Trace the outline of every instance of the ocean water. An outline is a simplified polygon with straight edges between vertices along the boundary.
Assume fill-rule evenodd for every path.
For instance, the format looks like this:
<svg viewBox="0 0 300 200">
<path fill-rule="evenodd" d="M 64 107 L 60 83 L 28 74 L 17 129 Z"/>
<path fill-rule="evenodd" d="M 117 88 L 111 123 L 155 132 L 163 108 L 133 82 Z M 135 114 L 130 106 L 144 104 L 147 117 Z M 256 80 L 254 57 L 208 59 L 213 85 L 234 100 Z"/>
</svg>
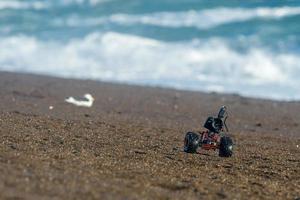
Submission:
<svg viewBox="0 0 300 200">
<path fill-rule="evenodd" d="M 249 1 L 227 0 L 74 0 L 0 0 L 0 70 L 4 71 L 34 73 L 69 78 L 90 79 L 131 84 L 157 86 L 202 91 L 229 93 L 235 93 L 245 96 L 282 100 L 300 100 L 300 0 L 253 0 Z"/>
</svg>

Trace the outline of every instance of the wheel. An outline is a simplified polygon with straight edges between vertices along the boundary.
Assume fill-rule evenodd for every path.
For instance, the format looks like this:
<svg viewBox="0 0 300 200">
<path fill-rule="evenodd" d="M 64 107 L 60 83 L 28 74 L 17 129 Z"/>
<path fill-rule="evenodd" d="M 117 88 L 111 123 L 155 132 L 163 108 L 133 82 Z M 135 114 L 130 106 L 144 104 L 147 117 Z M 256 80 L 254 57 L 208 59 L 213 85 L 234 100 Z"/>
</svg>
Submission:
<svg viewBox="0 0 300 200">
<path fill-rule="evenodd" d="M 198 134 L 192 132 L 188 132 L 187 134 L 186 132 L 184 143 L 184 151 L 188 153 L 196 153 L 197 149 L 199 146 L 200 138 Z"/>
<path fill-rule="evenodd" d="M 231 157 L 233 153 L 233 143 L 231 138 L 227 136 L 223 136 L 220 141 L 219 156 L 222 157 Z"/>
</svg>

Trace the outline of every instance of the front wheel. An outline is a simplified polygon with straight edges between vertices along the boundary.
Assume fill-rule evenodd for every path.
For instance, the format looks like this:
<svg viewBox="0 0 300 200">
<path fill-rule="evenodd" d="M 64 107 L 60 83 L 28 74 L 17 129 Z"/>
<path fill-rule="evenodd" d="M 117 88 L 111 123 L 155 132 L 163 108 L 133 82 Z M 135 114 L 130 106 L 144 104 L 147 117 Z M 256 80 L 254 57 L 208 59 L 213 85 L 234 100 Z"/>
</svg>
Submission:
<svg viewBox="0 0 300 200">
<path fill-rule="evenodd" d="M 189 133 L 186 133 L 184 141 L 184 151 L 188 153 L 196 153 L 198 146 L 199 148 L 200 138 L 198 134 L 191 132 L 187 132 Z"/>
<path fill-rule="evenodd" d="M 219 156 L 221 157 L 231 157 L 233 153 L 233 143 L 231 138 L 227 136 L 223 136 L 223 138 L 222 136 L 220 141 Z"/>
</svg>

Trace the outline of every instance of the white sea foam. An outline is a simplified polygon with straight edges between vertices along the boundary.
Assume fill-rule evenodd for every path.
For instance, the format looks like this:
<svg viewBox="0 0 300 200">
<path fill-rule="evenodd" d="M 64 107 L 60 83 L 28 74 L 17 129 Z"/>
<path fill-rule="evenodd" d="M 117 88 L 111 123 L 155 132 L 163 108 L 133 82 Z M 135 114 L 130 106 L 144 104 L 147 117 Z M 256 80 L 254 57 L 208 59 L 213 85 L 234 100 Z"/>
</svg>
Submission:
<svg viewBox="0 0 300 200">
<path fill-rule="evenodd" d="M 48 9 L 54 6 L 61 6 L 78 5 L 87 4 L 93 6 L 97 5 L 101 3 L 107 2 L 113 0 L 59 0 L 45 1 L 41 1 L 35 0 L 37 1 L 13 0 L 0 0 L 0 10 L 7 9 L 13 9 L 18 10 L 18 9 L 22 10 L 29 9 L 39 10 L 44 9 Z"/>
<path fill-rule="evenodd" d="M 86 3 L 87 4 L 89 4 L 93 6 L 98 4 L 103 3 L 110 1 L 113 1 L 111 0 L 59 0 L 63 3 L 61 4 L 67 5 L 78 4 L 78 5 Z"/>
<path fill-rule="evenodd" d="M 156 13 L 139 15 L 117 14 L 110 16 L 109 21 L 116 22 L 122 24 L 137 24 L 137 23 L 149 25 L 153 25 L 167 27 L 195 27 L 201 29 L 209 28 L 224 24 L 235 22 L 240 22 L 249 20 L 257 18 L 270 19 L 277 19 L 282 18 L 287 16 L 300 15 L 300 7 L 280 7 L 270 8 L 266 7 L 250 8 L 225 8 L 216 8 L 197 11 L 193 10 L 180 12 L 160 12 Z"/>
<path fill-rule="evenodd" d="M 241 53 L 233 49 L 222 39 L 213 38 L 206 40 L 195 40 L 188 42 L 178 42 L 168 43 L 151 39 L 111 32 L 105 33 L 94 32 L 84 38 L 72 40 L 64 44 L 54 41 L 43 41 L 27 36 L 15 36 L 0 38 L 0 70 L 26 72 L 84 79 L 91 79 L 132 83 L 138 84 L 155 85 L 196 90 L 235 92 L 245 95 L 284 99 L 300 99 L 298 91 L 300 70 L 300 57 L 292 54 L 276 54 L 257 47 L 251 47 L 247 52 Z"/>
<path fill-rule="evenodd" d="M 66 18 L 57 18 L 52 21 L 52 24 L 58 26 L 67 26 L 71 27 L 84 26 L 95 26 L 107 23 L 115 23 L 125 25 L 135 25 L 139 24 L 148 25 L 153 25 L 163 27 L 179 28 L 186 27 L 194 27 L 200 29 L 206 29 L 215 27 L 221 25 L 230 23 L 247 21 L 253 19 L 278 19 L 295 15 L 300 15 L 300 7 L 279 7 L 271 8 L 263 7 L 253 8 L 254 9 L 246 8 L 218 8 L 202 10 L 197 11 L 193 10 L 180 12 L 158 12 L 154 13 L 137 15 L 129 14 L 113 14 L 109 16 L 94 18 L 83 18 L 73 14 Z"/>
<path fill-rule="evenodd" d="M 34 9 L 38 10 L 47 8 L 49 4 L 47 2 L 41 1 L 33 1 L 35 2 L 26 1 L 8 0 L 1 0 L 0 3 L 0 10 L 3 9 Z"/>
</svg>

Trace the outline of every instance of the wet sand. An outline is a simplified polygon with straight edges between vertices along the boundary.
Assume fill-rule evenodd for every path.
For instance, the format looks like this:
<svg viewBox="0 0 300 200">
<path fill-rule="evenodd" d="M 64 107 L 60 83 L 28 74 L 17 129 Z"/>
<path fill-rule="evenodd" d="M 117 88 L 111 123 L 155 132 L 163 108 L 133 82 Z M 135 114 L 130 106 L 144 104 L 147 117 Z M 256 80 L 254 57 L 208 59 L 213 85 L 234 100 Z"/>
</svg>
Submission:
<svg viewBox="0 0 300 200">
<path fill-rule="evenodd" d="M 0 195 L 0 199 L 296 199 L 300 197 L 300 102 L 283 102 L 246 98 L 235 95 L 212 94 L 156 88 L 131 86 L 88 81 L 52 78 L 48 77 L 0 72 L 0 79 Z M 219 158 L 217 152 L 211 151 L 195 154 L 187 154 L 183 152 L 183 139 L 186 131 L 200 131 L 207 116 L 215 114 L 221 105 L 226 105 L 229 110 L 228 126 L 235 144 L 233 158 Z M 96 98 L 92 108 L 77 107 L 63 101 L 68 96 L 79 97 L 89 92 Z"/>
</svg>

